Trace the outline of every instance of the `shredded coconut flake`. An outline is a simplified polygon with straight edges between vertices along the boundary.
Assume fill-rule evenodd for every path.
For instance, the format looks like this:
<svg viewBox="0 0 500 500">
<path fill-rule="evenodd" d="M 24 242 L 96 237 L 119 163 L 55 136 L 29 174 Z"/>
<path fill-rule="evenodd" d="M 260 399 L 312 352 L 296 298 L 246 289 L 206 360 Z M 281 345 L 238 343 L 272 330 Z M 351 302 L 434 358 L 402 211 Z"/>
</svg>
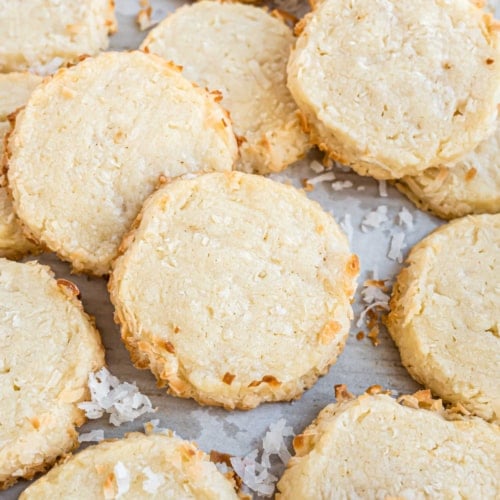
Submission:
<svg viewBox="0 0 500 500">
<path fill-rule="evenodd" d="M 307 179 L 307 182 L 313 186 L 320 183 L 321 182 L 334 181 L 335 179 L 335 174 L 332 172 L 326 172 L 323 174 L 318 175 L 315 177 L 310 178 L 312 179 Z"/>
<path fill-rule="evenodd" d="M 376 228 L 379 228 L 381 225 L 389 220 L 387 214 L 387 206 L 381 205 L 374 210 L 370 211 L 364 218 L 361 223 L 361 229 L 363 232 L 367 232 Z"/>
<path fill-rule="evenodd" d="M 60 57 L 56 57 L 51 60 L 45 64 L 36 64 L 32 65 L 29 69 L 30 72 L 35 73 L 39 75 L 44 76 L 50 75 L 56 72 L 65 60 Z"/>
<path fill-rule="evenodd" d="M 325 168 L 321 163 L 316 160 L 314 160 L 309 164 L 309 168 L 315 173 L 318 174 L 324 172 Z"/>
<path fill-rule="evenodd" d="M 96 373 L 90 373 L 88 383 L 91 394 L 91 401 L 83 402 L 78 404 L 79 408 L 85 411 L 87 418 L 92 419 L 98 419 L 106 413 L 110 414 L 109 420 L 112 425 L 118 426 L 125 422 L 131 421 L 143 414 L 154 411 L 148 397 L 140 393 L 136 385 L 127 382 L 121 383 L 118 378 L 114 376 L 104 367 Z"/>
<path fill-rule="evenodd" d="M 387 189 L 387 182 L 384 180 L 379 180 L 378 182 L 379 196 L 382 197 L 386 197 L 388 196 Z"/>
<path fill-rule="evenodd" d="M 104 431 L 101 429 L 97 429 L 86 433 L 82 433 L 78 436 L 78 440 L 80 443 L 85 442 L 99 442 L 103 440 L 104 438 Z"/>
<path fill-rule="evenodd" d="M 404 207 L 402 207 L 397 216 L 397 224 L 406 227 L 410 231 L 413 227 L 414 223 L 414 219 L 412 214 Z"/>
<path fill-rule="evenodd" d="M 400 264 L 403 260 L 403 255 L 402 250 L 405 246 L 404 239 L 405 241 L 405 235 L 403 232 L 393 233 L 391 240 L 389 251 L 387 257 L 392 260 L 396 260 Z"/>
<path fill-rule="evenodd" d="M 307 180 L 308 184 L 310 184 L 314 186 L 322 182 L 331 181 L 335 180 L 335 176 L 334 172 L 330 171 L 329 171 Z"/>
<path fill-rule="evenodd" d="M 361 292 L 362 300 L 367 304 L 371 304 L 374 302 L 383 302 L 386 304 L 388 304 L 390 298 L 388 294 L 384 292 L 384 290 L 378 287 L 370 285 L 366 285 Z"/>
<path fill-rule="evenodd" d="M 129 471 L 121 461 L 116 463 L 114 470 L 114 474 L 117 487 L 117 492 L 115 498 L 119 498 L 129 491 L 130 487 L 130 482 L 131 480 Z"/>
<path fill-rule="evenodd" d="M 345 181 L 339 181 L 341 180 L 334 182 L 331 184 L 331 188 L 335 191 L 339 191 L 350 188 L 354 185 L 353 184 L 352 182 L 347 180 Z"/>
<path fill-rule="evenodd" d="M 154 419 L 148 422 L 147 422 L 143 425 L 145 433 L 148 435 L 156 433 L 162 433 L 169 430 L 167 428 L 159 427 L 160 421 L 159 419 Z"/>
<path fill-rule="evenodd" d="M 386 280 L 376 280 L 376 271 L 372 272 L 373 279 L 365 281 L 361 294 L 362 301 L 367 305 L 361 313 L 355 325 L 359 328 L 363 327 L 365 322 L 369 330 L 368 337 L 375 346 L 379 344 L 378 335 L 380 329 L 379 325 L 381 318 L 381 311 L 389 311 L 389 303 L 390 297 L 387 291 Z M 358 332 L 362 334 L 357 339 L 364 338 L 364 332 Z"/>
<path fill-rule="evenodd" d="M 262 452 L 260 462 L 258 459 L 259 450 L 255 449 L 243 458 L 237 457 L 231 457 L 230 461 L 234 470 L 240 477 L 245 485 L 259 495 L 268 497 L 272 495 L 274 491 L 276 482 L 284 467 L 291 456 L 284 442 L 284 437 L 293 436 L 293 429 L 286 425 L 285 419 L 280 419 L 276 423 L 272 424 L 263 439 L 262 446 Z M 275 466 L 271 464 L 271 456 L 277 456 L 280 462 L 279 466 Z M 271 468 L 279 468 L 276 475 L 271 473 Z"/>
<path fill-rule="evenodd" d="M 143 490 L 148 493 L 155 494 L 160 487 L 166 482 L 165 477 L 160 473 L 154 473 L 149 466 L 148 466 L 143 469 L 143 472 L 146 477 L 143 483 Z"/>
<path fill-rule="evenodd" d="M 342 229 L 345 233 L 349 241 L 352 242 L 353 238 L 354 231 L 353 228 L 351 221 L 351 216 L 350 214 L 346 214 L 343 219 L 339 224 Z"/>
<path fill-rule="evenodd" d="M 379 302 L 374 302 L 364 309 L 360 315 L 356 324 L 358 328 L 362 327 L 364 321 L 366 316 L 369 312 L 371 310 L 377 308 L 381 308 L 385 310 L 389 310 L 389 307 L 387 303 L 382 301 L 377 301 Z"/>
</svg>

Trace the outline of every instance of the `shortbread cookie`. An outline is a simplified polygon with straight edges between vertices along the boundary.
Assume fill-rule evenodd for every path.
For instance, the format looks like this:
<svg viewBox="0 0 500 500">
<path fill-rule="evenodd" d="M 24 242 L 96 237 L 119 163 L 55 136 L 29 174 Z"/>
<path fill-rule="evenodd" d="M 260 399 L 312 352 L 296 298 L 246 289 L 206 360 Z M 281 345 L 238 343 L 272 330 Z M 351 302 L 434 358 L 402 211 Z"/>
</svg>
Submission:
<svg viewBox="0 0 500 500">
<path fill-rule="evenodd" d="M 180 439 L 170 432 L 147 435 L 139 433 L 128 434 L 124 439 L 108 441 L 90 447 L 66 460 L 26 489 L 19 498 L 23 500 L 47 498 L 53 499 L 84 498 L 102 499 L 107 498 L 141 499 L 146 498 L 191 499 L 238 499 L 233 483 L 220 472 L 205 453 L 197 448 L 193 443 Z"/>
<path fill-rule="evenodd" d="M 191 180 L 178 180 L 160 189 L 146 203 L 134 229 L 123 243 L 124 254 L 116 260 L 109 287 L 124 340 L 138 368 L 150 368 L 162 385 L 168 384 L 169 392 L 177 396 L 194 398 L 200 403 L 247 409 L 266 401 L 289 400 L 298 397 L 334 362 L 344 346 L 352 316 L 351 302 L 359 269 L 358 258 L 350 253 L 347 240 L 331 216 L 293 187 L 283 185 L 260 176 L 234 172 L 206 174 Z"/>
<path fill-rule="evenodd" d="M 84 313 L 81 303 L 76 297 L 78 290 L 75 285 L 65 280 L 55 280 L 49 268 L 33 262 L 25 264 L 0 259 L 0 489 L 8 487 L 19 479 L 32 477 L 36 472 L 45 470 L 60 456 L 72 449 L 77 443 L 77 433 L 74 429 L 85 421 L 83 410 L 78 409 L 77 404 L 88 397 L 87 379 L 90 373 L 104 365 L 104 351 L 97 331 L 91 319 Z"/>
<path fill-rule="evenodd" d="M 137 51 L 129 53 L 105 53 L 58 72 L 53 78 L 37 88 L 23 111 L 18 114 L 15 127 L 7 144 L 8 177 L 15 211 L 32 237 L 71 262 L 75 271 L 85 271 L 100 275 L 107 273 L 122 238 L 139 211 L 144 200 L 154 189 L 160 180 L 196 171 L 230 170 L 237 154 L 236 141 L 226 114 L 216 102 L 216 97 L 193 85 L 182 77 L 178 69 L 158 57 Z"/>
<path fill-rule="evenodd" d="M 500 128 L 497 121 L 497 128 L 494 134 L 484 141 L 472 152 L 451 168 L 441 167 L 436 167 L 429 169 L 414 177 L 404 177 L 395 183 L 396 187 L 421 209 L 428 211 L 444 219 L 450 219 L 470 214 L 487 213 L 500 213 Z"/>
<path fill-rule="evenodd" d="M 155 53 L 182 66 L 184 76 L 208 89 L 221 91 L 222 97 L 221 103 L 230 113 L 234 129 L 240 143 L 240 158 L 237 169 L 249 172 L 267 173 L 280 171 L 303 156 L 310 147 L 308 138 L 300 126 L 298 109 L 286 85 L 286 64 L 294 39 L 291 29 L 280 19 L 254 6 L 213 1 L 202 1 L 194 5 L 182 7 L 152 30 L 141 46 L 143 50 Z"/>
<path fill-rule="evenodd" d="M 391 311 L 388 317 L 388 328 L 400 351 L 403 364 L 414 378 L 445 400 L 461 404 L 470 411 L 486 419 L 499 421 L 500 417 L 500 353 L 499 333 L 500 319 L 500 215 L 475 215 L 454 221 L 433 232 L 414 247 L 408 257 L 405 267 L 398 276 L 390 303 Z"/>
<path fill-rule="evenodd" d="M 453 2 L 400 0 L 396 2 L 384 0 L 324 0 L 302 23 L 302 30 L 288 64 L 288 86 L 310 125 L 314 142 L 333 157 L 350 166 L 359 173 L 382 179 L 399 178 L 405 175 L 415 175 L 424 169 L 455 161 L 472 150 L 494 130 L 500 93 L 500 44 L 496 21 L 469 0 L 458 0 Z"/>
<path fill-rule="evenodd" d="M 458 417 L 448 413 L 402 406 L 389 396 L 381 394 L 371 396 L 366 394 L 356 399 L 329 405 L 321 411 L 314 423 L 294 439 L 295 454 L 278 484 L 279 494 L 275 497 L 281 500 L 290 499 L 371 498 L 375 499 L 404 498 L 466 498 L 497 499 L 500 491 L 498 476 L 498 465 L 500 461 L 500 429 L 477 418 L 449 419 Z"/>
<path fill-rule="evenodd" d="M 27 239 L 23 234 L 19 223 L 13 212 L 12 204 L 7 192 L 7 181 L 2 168 L 3 147 L 5 135 L 10 131 L 10 125 L 8 121 L 8 116 L 26 103 L 32 91 L 41 81 L 41 77 L 26 72 L 19 73 L 0 74 L 0 257 L 19 258 L 28 253 L 36 251 L 36 246 Z"/>
<path fill-rule="evenodd" d="M 0 45 L 0 72 L 6 72 L 30 69 L 38 70 L 42 66 L 50 63 L 54 58 L 59 58 L 63 61 L 73 61 L 82 55 L 93 55 L 108 47 L 108 35 L 116 31 L 116 22 L 114 14 L 114 2 L 110 0 L 16 0 L 3 2 L 0 11 L 0 31 L 2 38 Z"/>
</svg>

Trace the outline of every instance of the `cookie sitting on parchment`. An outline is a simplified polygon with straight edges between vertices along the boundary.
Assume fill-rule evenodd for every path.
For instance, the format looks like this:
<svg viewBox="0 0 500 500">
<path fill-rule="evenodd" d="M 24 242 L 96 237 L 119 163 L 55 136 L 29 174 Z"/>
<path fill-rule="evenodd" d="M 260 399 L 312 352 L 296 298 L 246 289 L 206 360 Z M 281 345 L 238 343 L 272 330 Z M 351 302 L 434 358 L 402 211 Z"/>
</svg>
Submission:
<svg viewBox="0 0 500 500">
<path fill-rule="evenodd" d="M 21 500 L 48 498 L 55 499 L 84 498 L 128 498 L 133 499 L 146 498 L 195 499 L 202 498 L 228 500 L 238 498 L 232 482 L 216 469 L 215 464 L 209 461 L 209 457 L 192 443 L 181 439 L 169 432 L 147 435 L 139 433 L 128 434 L 124 439 L 105 441 L 68 458 L 26 489 L 20 496 Z"/>
<path fill-rule="evenodd" d="M 450 219 L 471 214 L 490 213 L 500 213 L 500 128 L 497 121 L 496 131 L 486 140 L 481 143 L 476 149 L 450 168 L 442 166 L 428 169 L 414 177 L 407 176 L 400 179 L 395 182 L 396 187 L 412 201 L 418 207 L 445 219 Z"/>
<path fill-rule="evenodd" d="M 204 404 L 244 409 L 253 408 L 262 402 L 290 400 L 299 396 L 327 371 L 342 350 L 348 334 L 352 312 L 351 303 L 359 270 L 358 258 L 350 252 L 347 239 L 330 215 L 296 189 L 256 175 L 233 172 L 204 174 L 190 180 L 177 180 L 161 188 L 146 201 L 141 214 L 122 246 L 123 254 L 115 262 L 109 286 L 124 341 L 136 366 L 151 369 L 161 385 L 168 385 L 169 393 L 183 397 L 191 397 Z"/>
<path fill-rule="evenodd" d="M 500 93 L 500 43 L 498 22 L 469 0 L 446 2 L 435 0 L 422 0 L 417 3 L 411 0 L 326 0 L 319 3 L 314 11 L 306 16 L 300 25 L 301 32 L 288 64 L 288 86 L 311 128 L 312 140 L 335 158 L 362 174 L 381 179 L 399 178 L 405 175 L 416 175 L 427 168 L 456 161 L 472 150 L 494 130 Z"/>
<path fill-rule="evenodd" d="M 36 246 L 25 237 L 18 220 L 14 214 L 12 204 L 8 195 L 7 184 L 7 179 L 3 171 L 2 161 L 5 135 L 10 131 L 9 115 L 25 104 L 34 88 L 41 82 L 42 77 L 26 72 L 15 72 L 6 74 L 0 74 L 0 257 L 5 257 L 13 259 L 21 257 L 29 253 L 38 251 Z"/>
<path fill-rule="evenodd" d="M 286 86 L 286 65 L 294 37 L 292 31 L 281 18 L 255 6 L 213 1 L 202 1 L 192 5 L 186 5 L 177 10 L 150 32 L 141 46 L 143 50 L 157 54 L 182 66 L 185 77 L 211 90 L 221 91 L 221 103 L 230 113 L 234 129 L 240 143 L 240 155 L 237 168 L 246 172 L 267 173 L 281 171 L 295 161 L 303 157 L 310 147 L 308 136 L 302 130 L 297 106 Z"/>
<path fill-rule="evenodd" d="M 500 490 L 498 475 L 498 466 L 500 459 L 500 429 L 495 425 L 489 424 L 478 418 L 466 418 L 450 412 L 443 411 L 439 401 L 423 398 L 427 390 L 413 395 L 399 398 L 404 406 L 386 394 L 363 395 L 355 399 L 342 401 L 324 408 L 315 421 L 294 439 L 295 454 L 278 484 L 277 500 L 291 499 L 312 500 L 338 498 L 467 498 L 496 499 Z"/>
<path fill-rule="evenodd" d="M 86 59 L 75 66 L 61 70 L 35 90 L 26 106 L 17 116 L 15 126 L 7 144 L 7 173 L 15 211 L 29 235 L 72 264 L 73 270 L 102 275 L 109 272 L 111 260 L 116 256 L 119 243 L 138 213 L 143 202 L 161 180 L 190 172 L 220 170 L 231 170 L 237 154 L 237 145 L 227 114 L 216 102 L 217 98 L 183 78 L 177 68 L 157 56 L 137 52 L 110 52 Z"/>
<path fill-rule="evenodd" d="M 108 35 L 116 31 L 116 21 L 114 13 L 114 2 L 110 0 L 14 0 L 3 2 L 0 11 L 0 31 L 1 35 L 0 52 L 0 72 L 7 72 L 31 69 L 40 70 L 45 65 L 50 64 L 53 59 L 58 58 L 62 61 L 75 61 L 80 55 L 94 55 L 108 47 Z"/>
<path fill-rule="evenodd" d="M 444 225 L 427 236 L 412 249 L 394 287 L 390 303 L 391 310 L 387 320 L 387 326 L 400 351 L 403 364 L 414 378 L 444 400 L 461 405 L 471 412 L 491 421 L 500 421 L 500 344 L 499 337 L 500 315 L 500 214 L 467 216 Z"/>
<path fill-rule="evenodd" d="M 22 264 L 0 258 L 0 489 L 8 487 L 21 478 L 30 478 L 37 472 L 45 470 L 59 457 L 77 446 L 77 434 L 75 427 L 84 424 L 84 412 L 77 407 L 78 403 L 88 398 L 89 394 L 87 383 L 89 374 L 104 365 L 104 350 L 92 320 L 85 313 L 77 296 L 79 292 L 75 285 L 65 280 L 55 280 L 49 268 L 33 262 Z"/>
</svg>

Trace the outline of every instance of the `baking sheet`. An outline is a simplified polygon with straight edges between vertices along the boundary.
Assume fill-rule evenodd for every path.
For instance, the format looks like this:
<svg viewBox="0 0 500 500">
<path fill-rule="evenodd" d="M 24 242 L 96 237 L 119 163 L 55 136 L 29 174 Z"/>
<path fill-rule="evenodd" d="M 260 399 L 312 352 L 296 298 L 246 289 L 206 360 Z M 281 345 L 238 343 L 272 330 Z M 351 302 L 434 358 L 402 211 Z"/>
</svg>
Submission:
<svg viewBox="0 0 500 500">
<path fill-rule="evenodd" d="M 138 371 L 131 363 L 127 352 L 120 339 L 119 330 L 113 321 L 113 309 L 109 301 L 105 280 L 70 274 L 68 265 L 50 254 L 45 254 L 37 260 L 51 266 L 58 277 L 73 280 L 79 288 L 86 311 L 94 316 L 105 346 L 107 363 L 111 372 L 123 381 L 135 381 L 142 392 L 150 397 L 156 412 L 144 415 L 133 422 L 114 427 L 108 423 L 106 416 L 89 422 L 80 428 L 80 433 L 102 428 L 107 439 L 121 437 L 127 432 L 143 430 L 143 423 L 159 418 L 161 427 L 168 427 L 184 438 L 196 441 L 201 448 L 208 452 L 213 449 L 234 455 L 243 455 L 260 446 L 263 437 L 270 424 L 283 417 L 297 434 L 308 425 L 322 408 L 333 401 L 333 385 L 343 383 L 356 395 L 375 383 L 392 390 L 395 395 L 414 391 L 419 387 L 409 376 L 401 364 L 398 352 L 383 327 L 379 336 L 380 344 L 376 347 L 366 338 L 357 341 L 356 335 L 360 329 L 355 324 L 361 310 L 366 306 L 360 296 L 363 280 L 373 278 L 393 280 L 401 266 L 398 262 L 387 258 L 392 234 L 404 232 L 404 256 L 417 241 L 443 222 L 418 210 L 392 187 L 387 185 L 387 197 L 382 196 L 385 187 L 372 179 L 359 176 L 348 170 L 335 169 L 336 181 L 352 183 L 351 187 L 338 190 L 331 187 L 332 181 L 319 183 L 307 196 L 317 201 L 340 222 L 350 221 L 352 227 L 351 246 L 360 259 L 361 273 L 354 306 L 355 318 L 345 350 L 328 374 L 321 379 L 296 402 L 265 404 L 250 411 L 227 411 L 219 408 L 201 407 L 196 402 L 172 397 L 156 387 L 155 379 L 149 371 Z M 140 7 L 138 0 L 118 0 L 116 5 L 120 31 L 111 39 L 111 49 L 118 50 L 137 48 L 147 32 L 138 32 L 135 19 Z M 308 158 L 296 164 L 284 173 L 273 176 L 277 180 L 291 183 L 300 188 L 303 180 L 317 176 L 309 166 L 312 160 L 321 158 L 318 152 L 312 152 Z M 367 214 L 381 206 L 387 207 L 387 221 L 378 227 L 364 232 L 359 226 Z M 159 20 L 184 2 L 177 0 L 157 0 L 151 2 L 153 9 L 153 20 Z M 0 499 L 15 499 L 29 483 L 23 481 L 7 491 L 0 493 Z M 413 228 L 398 225 L 398 214 L 404 206 L 413 215 Z M 296 11 L 304 12 L 307 8 L 296 1 Z"/>
</svg>

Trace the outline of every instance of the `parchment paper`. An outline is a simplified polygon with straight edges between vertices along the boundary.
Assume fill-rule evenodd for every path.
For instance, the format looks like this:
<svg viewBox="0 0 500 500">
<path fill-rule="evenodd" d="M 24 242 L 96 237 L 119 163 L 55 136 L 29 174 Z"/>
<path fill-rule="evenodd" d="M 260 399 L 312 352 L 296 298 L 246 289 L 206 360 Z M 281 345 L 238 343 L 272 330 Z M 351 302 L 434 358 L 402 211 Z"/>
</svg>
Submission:
<svg viewBox="0 0 500 500">
<path fill-rule="evenodd" d="M 308 196 L 317 201 L 339 221 L 350 218 L 353 229 L 351 240 L 352 249 L 358 254 L 362 266 L 355 306 L 355 318 L 345 350 L 328 374 L 321 379 L 296 402 L 265 404 L 253 410 L 228 412 L 219 408 L 202 407 L 193 401 L 167 396 L 164 391 L 157 388 L 154 377 L 147 371 L 139 371 L 131 363 L 127 351 L 121 342 L 118 328 L 113 321 L 113 309 L 108 298 L 105 280 L 69 274 L 69 266 L 49 253 L 39 257 L 39 261 L 52 267 L 58 277 L 73 280 L 79 288 L 86 311 L 94 316 L 105 346 L 109 370 L 123 381 L 135 381 L 141 391 L 149 396 L 157 412 L 145 415 L 133 422 L 116 427 L 109 424 L 106 417 L 89 422 L 79 429 L 81 433 L 94 429 L 104 429 L 105 437 L 120 437 L 131 431 L 142 431 L 144 422 L 159 418 L 161 427 L 168 427 L 184 438 L 196 441 L 201 448 L 208 452 L 213 449 L 235 455 L 244 455 L 261 444 L 261 440 L 270 424 L 283 417 L 297 434 L 308 425 L 322 408 L 333 401 L 333 384 L 345 383 L 353 394 L 361 393 L 370 385 L 379 384 L 397 394 L 411 392 L 419 388 L 401 365 L 398 351 L 384 329 L 379 333 L 380 345 L 374 347 L 369 339 L 357 340 L 356 335 L 360 329 L 354 325 L 360 311 L 365 306 L 360 299 L 361 284 L 374 273 L 378 279 L 393 279 L 402 265 L 387 258 L 392 231 L 405 232 L 405 255 L 413 245 L 441 223 L 438 219 L 418 210 L 391 186 L 387 186 L 388 197 L 380 197 L 378 183 L 372 179 L 359 176 L 352 172 L 335 169 L 336 180 L 352 182 L 352 187 L 337 191 L 331 188 L 331 182 L 320 183 Z M 119 31 L 111 40 L 111 50 L 136 49 L 147 32 L 138 32 L 135 20 L 139 7 L 139 0 L 117 0 Z M 317 176 L 308 166 L 312 158 L 322 158 L 316 151 L 311 156 L 273 178 L 301 187 L 301 180 Z M 387 206 L 388 221 L 379 228 L 366 232 L 360 231 L 360 224 L 367 213 L 381 205 Z M 152 2 L 154 20 L 160 19 L 182 3 L 178 0 L 157 0 Z M 415 217 L 412 230 L 396 224 L 397 215 L 403 206 Z M 1 499 L 15 499 L 29 482 L 24 481 L 0 494 Z M 299 10 L 304 11 L 306 7 L 297 3 Z"/>
</svg>

